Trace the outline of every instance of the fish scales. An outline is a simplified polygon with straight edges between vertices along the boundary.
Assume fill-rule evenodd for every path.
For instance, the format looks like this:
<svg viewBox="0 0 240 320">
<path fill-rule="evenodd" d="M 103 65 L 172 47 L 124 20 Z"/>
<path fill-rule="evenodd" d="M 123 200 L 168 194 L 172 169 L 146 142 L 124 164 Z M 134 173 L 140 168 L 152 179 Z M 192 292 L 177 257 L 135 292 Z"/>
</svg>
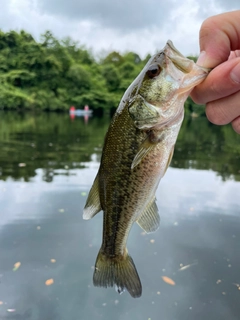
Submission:
<svg viewBox="0 0 240 320">
<path fill-rule="evenodd" d="M 147 134 L 134 127 L 132 120 L 129 115 L 127 107 L 121 113 L 116 116 L 107 134 L 101 162 L 101 167 L 99 171 L 100 185 L 100 200 L 104 215 L 103 241 L 102 248 L 106 254 L 116 255 L 123 254 L 126 243 L 129 228 L 136 219 L 137 215 L 140 214 L 142 208 L 147 200 L 145 189 L 149 182 L 152 183 L 151 166 L 147 159 L 138 166 L 132 170 L 131 165 L 139 147 L 146 138 Z M 116 144 L 116 136 L 121 138 Z M 128 130 L 125 129 L 127 126 Z"/>
</svg>

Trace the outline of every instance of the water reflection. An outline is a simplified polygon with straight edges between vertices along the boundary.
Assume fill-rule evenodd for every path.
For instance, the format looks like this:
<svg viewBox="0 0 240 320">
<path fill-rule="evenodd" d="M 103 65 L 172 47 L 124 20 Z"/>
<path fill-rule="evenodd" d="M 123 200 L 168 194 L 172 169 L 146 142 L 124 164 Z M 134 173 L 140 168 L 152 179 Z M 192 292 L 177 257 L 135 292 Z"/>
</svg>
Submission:
<svg viewBox="0 0 240 320">
<path fill-rule="evenodd" d="M 102 217 L 101 212 L 90 221 L 83 221 L 81 215 L 88 191 L 98 169 L 103 137 L 108 125 L 108 120 L 91 118 L 86 126 L 82 119 L 69 120 L 68 115 L 50 115 L 44 114 L 39 116 L 7 114 L 7 118 L 1 117 L 0 136 L 1 145 L 0 162 L 1 171 L 0 192 L 0 319 L 45 320 L 94 319 L 139 320 L 145 319 L 184 320 L 188 319 L 235 320 L 239 319 L 240 309 L 239 302 L 239 274 L 240 258 L 239 253 L 240 205 L 239 194 L 240 190 L 239 173 L 239 136 L 232 134 L 230 128 L 212 127 L 203 119 L 185 123 L 178 142 L 172 165 L 161 182 L 157 192 L 157 201 L 161 217 L 161 228 L 155 233 L 145 236 L 137 225 L 131 230 L 128 248 L 137 266 L 143 287 L 143 296 L 139 299 L 133 299 L 126 293 L 120 296 L 112 289 L 94 288 L 92 284 L 92 268 L 101 243 Z M 162 280 L 163 275 L 175 280 L 176 286 L 171 286 Z M 22 262 L 17 271 L 13 271 L 15 262 Z M 49 279 L 53 279 L 55 283 L 47 287 L 45 283 Z M 178 270 L 187 265 L 191 265 L 188 269 Z M 19 163 L 27 164 L 19 167 Z"/>
<path fill-rule="evenodd" d="M 25 181 L 29 181 L 35 174 L 36 169 L 43 168 L 47 171 L 44 179 L 51 182 L 54 169 L 75 168 L 81 168 L 95 156 L 99 161 L 105 133 L 109 124 L 109 118 L 90 118 L 88 124 L 85 123 L 83 118 L 77 118 L 72 122 L 68 114 L 51 114 L 43 113 L 38 115 L 28 114 L 7 113 L 1 112 L 0 129 L 0 179 L 5 180 L 9 177 L 16 179 L 24 178 Z M 174 156 L 171 166 L 180 168 L 211 169 L 218 173 L 224 180 L 231 179 L 240 180 L 240 136 L 235 133 L 230 126 L 217 127 L 212 125 L 204 118 L 200 118 L 194 119 L 188 118 L 184 121 L 176 146 Z"/>
</svg>

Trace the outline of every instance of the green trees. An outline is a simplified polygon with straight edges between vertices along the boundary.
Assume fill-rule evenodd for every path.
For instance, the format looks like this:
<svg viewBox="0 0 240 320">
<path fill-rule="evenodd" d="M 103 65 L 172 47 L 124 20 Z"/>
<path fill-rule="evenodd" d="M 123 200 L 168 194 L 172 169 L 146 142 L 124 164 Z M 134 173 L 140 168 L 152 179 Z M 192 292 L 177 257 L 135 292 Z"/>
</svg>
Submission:
<svg viewBox="0 0 240 320">
<path fill-rule="evenodd" d="M 96 61 L 91 52 L 68 37 L 62 40 L 56 39 L 50 31 L 46 31 L 41 37 L 40 42 L 36 42 L 32 36 L 24 31 L 17 32 L 13 31 L 5 33 L 0 30 L 0 108 L 9 109 L 29 109 L 52 110 L 68 110 L 71 105 L 81 109 L 86 103 L 93 109 L 101 108 L 109 112 L 112 108 L 117 107 L 123 93 L 129 85 L 142 69 L 149 57 L 148 55 L 143 61 L 135 52 L 129 52 L 122 55 L 114 51 L 110 53 L 100 61 Z"/>
</svg>

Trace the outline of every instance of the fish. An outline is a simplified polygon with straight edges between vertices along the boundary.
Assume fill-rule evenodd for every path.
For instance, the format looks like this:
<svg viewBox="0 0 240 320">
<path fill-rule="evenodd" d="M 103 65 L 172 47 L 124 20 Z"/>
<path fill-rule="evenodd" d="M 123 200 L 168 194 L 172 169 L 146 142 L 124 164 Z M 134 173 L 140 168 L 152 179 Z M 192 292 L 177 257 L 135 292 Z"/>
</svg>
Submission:
<svg viewBox="0 0 240 320">
<path fill-rule="evenodd" d="M 92 218 L 103 209 L 103 229 L 102 244 L 96 259 L 93 277 L 93 285 L 99 287 L 115 287 L 118 293 L 122 293 L 126 289 L 132 297 L 136 298 L 142 295 L 142 285 L 136 267 L 126 247 L 128 236 L 132 226 L 135 222 L 147 233 L 153 232 L 158 229 L 160 221 L 155 195 L 159 182 L 164 175 L 172 159 L 175 144 L 184 116 L 184 103 L 192 88 L 204 80 L 209 71 L 197 65 L 191 60 L 184 57 L 174 46 L 170 39 L 161 51 L 151 57 L 141 72 L 128 88 L 122 98 L 111 122 L 105 137 L 99 169 L 88 196 L 83 212 L 83 219 L 87 220 Z"/>
</svg>

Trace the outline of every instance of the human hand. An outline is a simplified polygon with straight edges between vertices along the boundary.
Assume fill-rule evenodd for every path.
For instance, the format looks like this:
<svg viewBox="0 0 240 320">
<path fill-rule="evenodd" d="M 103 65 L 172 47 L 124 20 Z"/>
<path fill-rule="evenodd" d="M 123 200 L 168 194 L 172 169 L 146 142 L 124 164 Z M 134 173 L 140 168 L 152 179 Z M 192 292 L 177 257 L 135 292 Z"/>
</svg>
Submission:
<svg viewBox="0 0 240 320">
<path fill-rule="evenodd" d="M 240 134 L 240 10 L 238 10 L 211 17 L 204 21 L 200 30 L 200 49 L 201 53 L 197 62 L 197 64 L 207 68 L 214 68 L 203 82 L 193 89 L 191 96 L 196 103 L 202 104 L 206 104 L 206 114 L 208 119 L 213 123 L 219 125 L 227 124 L 231 122 L 233 129 Z"/>
</svg>

